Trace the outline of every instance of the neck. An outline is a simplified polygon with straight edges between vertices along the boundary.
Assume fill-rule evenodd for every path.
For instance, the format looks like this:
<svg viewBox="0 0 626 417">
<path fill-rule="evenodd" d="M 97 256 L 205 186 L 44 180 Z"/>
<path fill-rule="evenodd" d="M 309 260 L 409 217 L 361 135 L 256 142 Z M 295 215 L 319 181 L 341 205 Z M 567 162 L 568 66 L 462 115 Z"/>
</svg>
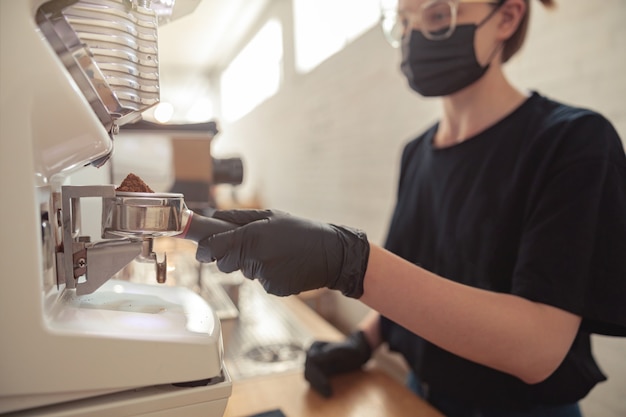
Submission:
<svg viewBox="0 0 626 417">
<path fill-rule="evenodd" d="M 443 115 L 435 139 L 435 147 L 445 147 L 457 144 L 479 133 L 503 118 L 519 106 L 528 96 L 512 86 L 504 76 L 500 66 L 494 62 L 480 80 L 468 87 L 454 94 L 443 98 Z"/>
</svg>

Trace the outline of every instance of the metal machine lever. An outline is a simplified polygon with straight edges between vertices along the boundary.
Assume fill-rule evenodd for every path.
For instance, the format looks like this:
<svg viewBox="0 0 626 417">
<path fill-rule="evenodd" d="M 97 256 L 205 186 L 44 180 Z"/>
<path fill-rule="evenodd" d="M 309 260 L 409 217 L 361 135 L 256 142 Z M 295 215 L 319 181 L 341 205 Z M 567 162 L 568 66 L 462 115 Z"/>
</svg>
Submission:
<svg viewBox="0 0 626 417">
<path fill-rule="evenodd" d="M 93 292 L 112 277 L 116 273 L 131 262 L 141 252 L 141 242 L 134 242 L 127 239 L 121 239 L 119 240 L 98 242 L 92 245 L 86 247 L 86 280 L 83 282 L 78 281 L 76 284 L 76 295 L 82 295 L 89 294 Z"/>
</svg>

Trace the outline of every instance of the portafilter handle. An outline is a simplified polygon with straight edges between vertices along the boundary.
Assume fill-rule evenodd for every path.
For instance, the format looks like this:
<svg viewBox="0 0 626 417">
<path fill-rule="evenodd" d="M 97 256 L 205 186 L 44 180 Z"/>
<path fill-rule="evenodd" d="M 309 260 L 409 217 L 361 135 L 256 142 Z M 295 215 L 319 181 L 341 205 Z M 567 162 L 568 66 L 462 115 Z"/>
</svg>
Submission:
<svg viewBox="0 0 626 417">
<path fill-rule="evenodd" d="M 182 238 L 198 242 L 210 236 L 232 230 L 240 226 L 233 223 L 210 217 L 201 216 L 186 207 L 182 214 L 182 218 L 183 232 L 175 237 Z"/>
</svg>

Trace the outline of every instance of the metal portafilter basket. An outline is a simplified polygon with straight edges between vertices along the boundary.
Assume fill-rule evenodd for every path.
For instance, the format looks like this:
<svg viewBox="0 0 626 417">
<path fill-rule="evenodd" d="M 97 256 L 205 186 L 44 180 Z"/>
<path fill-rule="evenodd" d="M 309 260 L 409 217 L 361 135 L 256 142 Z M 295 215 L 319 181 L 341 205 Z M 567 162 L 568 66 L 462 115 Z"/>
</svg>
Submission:
<svg viewBox="0 0 626 417">
<path fill-rule="evenodd" d="M 153 238 L 168 236 L 174 236 L 191 240 L 197 242 L 212 235 L 234 229 L 237 225 L 217 219 L 199 215 L 190 210 L 185 204 L 183 195 L 175 193 L 156 193 L 122 192 L 117 191 L 114 197 L 103 197 L 102 222 L 102 237 L 122 237 L 134 240 L 142 240 L 143 244 L 139 260 L 154 261 L 157 268 L 157 281 L 161 283 L 166 281 L 166 268 L 167 258 L 162 262 L 158 262 L 155 254 L 152 250 Z"/>
</svg>

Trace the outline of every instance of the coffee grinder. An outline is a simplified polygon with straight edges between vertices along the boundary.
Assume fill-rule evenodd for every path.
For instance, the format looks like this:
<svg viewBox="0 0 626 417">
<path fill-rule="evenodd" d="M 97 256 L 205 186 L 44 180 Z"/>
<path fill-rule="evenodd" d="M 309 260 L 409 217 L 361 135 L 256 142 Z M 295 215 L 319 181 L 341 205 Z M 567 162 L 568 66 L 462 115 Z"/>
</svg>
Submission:
<svg viewBox="0 0 626 417">
<path fill-rule="evenodd" d="M 120 200 L 113 185 L 66 186 L 69 174 L 103 165 L 111 154 L 119 127 L 140 118 L 142 112 L 159 102 L 159 82 L 157 36 L 159 23 L 173 18 L 168 12 L 174 0 L 1 0 L 0 5 L 0 189 L 3 195 L 0 222 L 2 288 L 0 292 L 0 414 L 49 416 L 222 416 L 231 392 L 231 382 L 223 364 L 223 349 L 220 323 L 211 307 L 199 296 L 187 288 L 141 284 L 112 279 L 119 270 L 138 257 L 154 260 L 157 271 L 165 267 L 151 251 L 152 239 L 178 232 L 179 224 L 162 234 L 142 228 L 142 213 L 123 205 L 118 213 L 134 212 L 135 229 L 119 231 L 129 225 L 124 218 L 113 224 L 103 217 L 102 236 L 85 236 L 81 231 L 81 201 L 87 198 L 102 199 L 103 205 Z M 177 201 L 176 212 L 183 215 L 187 212 L 177 196 L 166 196 L 165 205 Z M 194 0 L 177 0 L 175 4 L 193 10 Z"/>
</svg>

